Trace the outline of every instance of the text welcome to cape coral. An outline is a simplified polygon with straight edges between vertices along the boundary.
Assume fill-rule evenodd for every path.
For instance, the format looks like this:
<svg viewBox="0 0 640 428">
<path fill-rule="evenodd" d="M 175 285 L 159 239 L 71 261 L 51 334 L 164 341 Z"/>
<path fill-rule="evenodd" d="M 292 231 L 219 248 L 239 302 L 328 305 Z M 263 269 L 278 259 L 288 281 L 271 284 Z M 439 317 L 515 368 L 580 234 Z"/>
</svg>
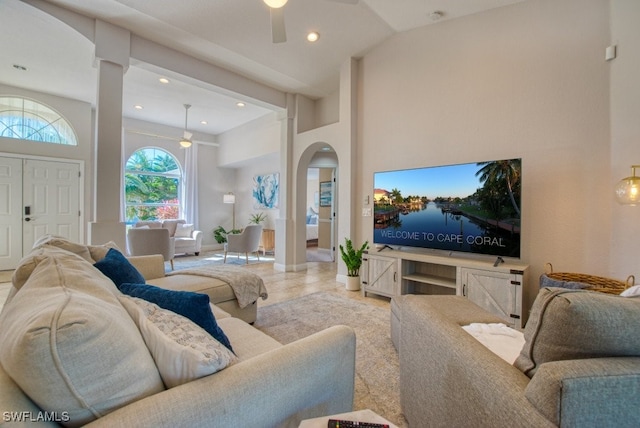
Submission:
<svg viewBox="0 0 640 428">
<path fill-rule="evenodd" d="M 394 231 L 382 230 L 381 235 L 383 238 L 409 240 L 448 243 L 459 244 L 480 245 L 502 247 L 506 247 L 501 237 L 493 237 L 473 235 L 451 234 L 424 232 Z"/>
</svg>

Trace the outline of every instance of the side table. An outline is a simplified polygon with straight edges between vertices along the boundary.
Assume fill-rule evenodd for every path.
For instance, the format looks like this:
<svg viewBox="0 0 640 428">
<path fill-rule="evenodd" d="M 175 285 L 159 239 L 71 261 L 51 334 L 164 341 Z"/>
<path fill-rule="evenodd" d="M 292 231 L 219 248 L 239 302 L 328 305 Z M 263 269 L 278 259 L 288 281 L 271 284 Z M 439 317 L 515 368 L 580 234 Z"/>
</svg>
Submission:
<svg viewBox="0 0 640 428">
<path fill-rule="evenodd" d="M 263 256 L 265 255 L 267 251 L 275 251 L 275 229 L 263 229 L 260 243 L 259 250 L 262 250 Z"/>
<path fill-rule="evenodd" d="M 369 409 L 350 412 L 310 419 L 301 421 L 299 428 L 327 428 L 329 418 L 330 419 L 337 419 L 383 424 L 387 424 L 391 428 L 398 428 L 397 426 L 388 421 Z"/>
</svg>

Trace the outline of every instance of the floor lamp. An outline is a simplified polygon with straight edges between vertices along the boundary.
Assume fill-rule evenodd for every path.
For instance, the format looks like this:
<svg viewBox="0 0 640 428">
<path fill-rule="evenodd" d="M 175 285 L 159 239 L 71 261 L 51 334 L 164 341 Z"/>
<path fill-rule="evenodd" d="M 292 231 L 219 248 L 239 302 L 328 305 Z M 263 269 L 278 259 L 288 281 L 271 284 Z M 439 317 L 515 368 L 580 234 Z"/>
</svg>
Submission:
<svg viewBox="0 0 640 428">
<path fill-rule="evenodd" d="M 235 230 L 235 196 L 232 192 L 228 192 L 230 193 L 224 195 L 223 198 L 223 203 L 228 204 L 232 204 L 233 220 L 233 225 L 232 229 Z"/>
</svg>

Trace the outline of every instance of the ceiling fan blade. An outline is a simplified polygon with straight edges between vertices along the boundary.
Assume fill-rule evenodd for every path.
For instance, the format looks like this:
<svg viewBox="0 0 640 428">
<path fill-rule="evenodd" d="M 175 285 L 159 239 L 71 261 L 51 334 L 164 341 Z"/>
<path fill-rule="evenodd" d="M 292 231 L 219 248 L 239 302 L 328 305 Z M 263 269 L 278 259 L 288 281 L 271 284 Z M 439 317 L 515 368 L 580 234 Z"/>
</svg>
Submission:
<svg viewBox="0 0 640 428">
<path fill-rule="evenodd" d="M 339 3 L 352 4 L 354 5 L 358 3 L 360 1 L 358 0 L 327 0 L 330 1 L 337 2 Z"/>
<path fill-rule="evenodd" d="M 284 13 L 283 8 L 270 8 L 271 23 L 272 35 L 272 39 L 273 43 L 281 43 L 286 42 L 286 34 L 284 18 Z"/>
</svg>

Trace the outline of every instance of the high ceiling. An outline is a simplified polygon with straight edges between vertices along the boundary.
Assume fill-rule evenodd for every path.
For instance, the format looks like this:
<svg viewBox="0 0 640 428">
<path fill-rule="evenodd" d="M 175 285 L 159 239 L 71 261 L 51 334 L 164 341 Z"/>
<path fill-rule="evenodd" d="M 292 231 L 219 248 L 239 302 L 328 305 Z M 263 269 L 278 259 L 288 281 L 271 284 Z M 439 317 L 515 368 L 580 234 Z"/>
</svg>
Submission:
<svg viewBox="0 0 640 428">
<path fill-rule="evenodd" d="M 338 0 L 289 0 L 283 9 L 287 36 L 286 43 L 272 43 L 269 8 L 260 0 L 47 0 L 53 4 L 123 27 L 138 35 L 285 92 L 304 94 L 312 98 L 322 97 L 337 90 L 340 65 L 350 57 L 359 57 L 395 33 L 519 2 L 525 0 L 361 0 L 355 5 L 342 3 Z M 96 74 L 93 44 L 64 24 L 29 4 L 42 0 L 0 0 L 0 27 L 3 35 L 0 39 L 0 83 L 82 100 L 94 104 L 96 97 Z M 269 110 L 215 87 L 175 75 L 169 76 L 170 84 L 161 84 L 157 79 L 168 74 L 147 64 L 132 63 L 125 75 L 123 114 L 128 117 L 180 128 L 184 126 L 184 103 L 194 106 L 189 110 L 189 130 L 215 135 L 271 112 Z M 308 31 L 317 31 L 321 38 L 312 45 L 305 38 Z M 432 14 L 437 11 L 441 13 L 440 19 L 434 20 Z M 237 101 L 246 101 L 245 107 L 236 107 Z M 135 110 L 133 105 L 143 105 L 143 110 Z M 24 66 L 26 70 L 17 69 L 14 65 Z"/>
</svg>

